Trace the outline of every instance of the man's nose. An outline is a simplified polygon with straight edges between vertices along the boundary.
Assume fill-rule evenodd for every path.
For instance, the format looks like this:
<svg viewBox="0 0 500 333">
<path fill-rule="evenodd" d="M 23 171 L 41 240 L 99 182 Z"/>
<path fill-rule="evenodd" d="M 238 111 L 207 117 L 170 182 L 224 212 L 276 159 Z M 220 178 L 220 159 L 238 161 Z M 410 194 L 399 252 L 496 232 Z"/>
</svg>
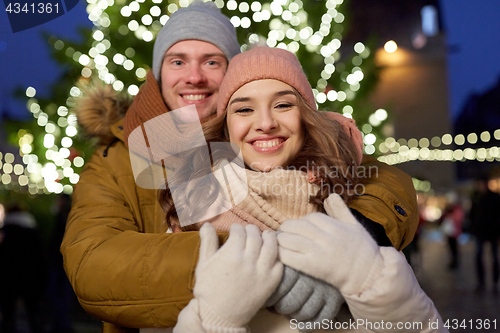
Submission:
<svg viewBox="0 0 500 333">
<path fill-rule="evenodd" d="M 202 69 L 199 65 L 194 65 L 189 68 L 187 73 L 186 74 L 186 83 L 189 83 L 194 85 L 198 85 L 206 82 L 206 77 Z"/>
</svg>

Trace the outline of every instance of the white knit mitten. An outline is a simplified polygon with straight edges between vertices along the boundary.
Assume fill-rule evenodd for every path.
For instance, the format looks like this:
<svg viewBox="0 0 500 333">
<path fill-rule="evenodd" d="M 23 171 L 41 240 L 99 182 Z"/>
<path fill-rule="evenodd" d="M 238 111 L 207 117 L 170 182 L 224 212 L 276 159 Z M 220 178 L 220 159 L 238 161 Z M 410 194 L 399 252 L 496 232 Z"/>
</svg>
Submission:
<svg viewBox="0 0 500 333">
<path fill-rule="evenodd" d="M 332 194 L 325 201 L 325 210 L 330 214 L 338 219 L 333 218 L 324 214 L 316 213 L 310 214 L 299 220 L 289 220 L 284 222 L 279 229 L 283 232 L 278 235 L 279 251 L 280 259 L 284 264 L 329 283 L 338 288 L 343 295 L 363 292 L 370 284 L 370 277 L 378 275 L 372 273 L 372 268 L 381 267 L 377 263 L 382 260 L 378 246 L 362 225 L 358 223 L 340 197 L 336 194 Z"/>
<path fill-rule="evenodd" d="M 200 230 L 201 243 L 200 248 L 200 256 L 196 270 L 196 282 L 193 294 L 198 301 L 200 317 L 204 328 L 211 332 L 227 332 L 226 328 L 240 328 L 247 324 L 274 291 L 281 279 L 283 268 L 277 257 L 278 247 L 275 233 L 267 230 L 261 234 L 258 228 L 253 225 L 242 226 L 237 224 L 231 226 L 229 238 L 219 250 L 219 244 L 215 229 L 207 222 Z"/>
<path fill-rule="evenodd" d="M 190 302 L 179 314 L 176 325 L 173 329 L 173 333 L 196 333 L 203 332 L 203 329 L 200 316 L 199 315 L 199 305 L 198 300 L 195 298 L 190 301 Z M 167 329 L 164 330 L 167 332 Z"/>
</svg>

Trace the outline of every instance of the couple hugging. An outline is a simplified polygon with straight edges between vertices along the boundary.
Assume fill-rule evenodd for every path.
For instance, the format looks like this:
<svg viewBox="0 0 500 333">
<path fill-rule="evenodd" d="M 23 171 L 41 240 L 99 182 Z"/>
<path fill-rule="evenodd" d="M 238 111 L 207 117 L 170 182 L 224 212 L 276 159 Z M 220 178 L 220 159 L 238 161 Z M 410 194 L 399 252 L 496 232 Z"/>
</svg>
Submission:
<svg viewBox="0 0 500 333">
<path fill-rule="evenodd" d="M 89 92 L 78 104 L 79 123 L 92 135 L 100 136 L 101 144 L 88 163 L 75 190 L 72 210 L 61 249 L 65 259 L 65 268 L 81 304 L 90 313 L 104 320 L 103 332 L 147 332 L 152 328 L 181 332 L 293 332 L 300 328 L 311 331 L 317 328 L 349 331 L 352 326 L 334 327 L 334 322 L 347 323 L 359 320 L 390 323 L 421 322 L 423 332 L 446 331 L 432 302 L 421 289 L 399 249 L 411 241 L 416 226 L 415 195 L 408 177 L 397 170 L 362 156 L 362 136 L 351 121 L 337 114 L 317 112 L 313 92 L 294 54 L 284 50 L 258 47 L 240 54 L 232 24 L 210 3 L 196 3 L 173 14 L 155 41 L 152 70 L 131 105 L 123 105 L 109 88 Z M 170 178 L 165 189 L 158 191 L 142 188 L 136 184 L 129 156 L 131 132 L 157 116 L 193 104 L 202 123 L 203 133 L 207 143 L 228 142 L 242 158 L 242 164 L 225 163 L 224 154 L 212 154 L 210 163 L 214 170 L 225 170 L 224 182 L 209 182 L 181 168 L 174 179 L 187 187 L 179 194 L 171 190 Z M 234 183 L 247 189 L 243 198 L 226 211 L 207 220 L 197 220 L 195 216 L 213 206 L 225 185 Z M 359 164 L 379 166 L 378 177 L 359 179 L 354 171 Z M 367 191 L 361 196 L 339 190 L 362 182 Z M 332 166 L 352 171 L 335 178 L 322 171 Z M 280 193 L 264 190 L 265 186 L 290 187 Z M 296 170 L 312 161 L 316 167 L 306 172 Z M 428 328 L 428 322 L 440 320 L 440 329 Z M 194 151 L 189 157 L 193 162 L 202 157 Z M 189 27 L 185 22 L 198 22 L 197 27 Z M 95 115 L 108 114 L 107 122 Z M 308 187 L 307 193 L 292 189 Z M 127 110 L 123 118 L 116 109 Z M 328 328 L 317 323 L 333 323 Z M 244 183 L 243 176 L 254 181 Z M 373 331 L 358 326 L 359 331 Z M 279 171 L 281 177 L 271 177 Z"/>
</svg>

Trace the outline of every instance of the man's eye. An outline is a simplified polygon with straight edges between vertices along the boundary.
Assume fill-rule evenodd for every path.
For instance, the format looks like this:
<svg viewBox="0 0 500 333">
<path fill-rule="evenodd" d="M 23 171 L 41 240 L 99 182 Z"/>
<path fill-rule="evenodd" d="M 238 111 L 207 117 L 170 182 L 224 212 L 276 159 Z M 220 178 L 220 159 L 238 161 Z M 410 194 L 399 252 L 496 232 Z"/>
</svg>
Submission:
<svg viewBox="0 0 500 333">
<path fill-rule="evenodd" d="M 213 66 L 220 64 L 216 61 L 211 60 L 207 62 L 208 65 Z"/>
<path fill-rule="evenodd" d="M 172 64 L 178 66 L 182 65 L 182 61 L 178 60 L 174 60 L 173 62 L 172 60 Z"/>
</svg>

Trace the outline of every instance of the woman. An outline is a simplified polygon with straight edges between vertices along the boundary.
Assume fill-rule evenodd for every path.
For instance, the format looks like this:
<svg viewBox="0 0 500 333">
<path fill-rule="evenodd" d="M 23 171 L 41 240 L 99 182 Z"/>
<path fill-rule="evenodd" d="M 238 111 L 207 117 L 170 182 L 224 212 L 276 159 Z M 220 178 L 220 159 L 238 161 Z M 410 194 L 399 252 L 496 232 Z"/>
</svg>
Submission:
<svg viewBox="0 0 500 333">
<path fill-rule="evenodd" d="M 412 331 L 405 324 L 414 321 L 421 323 L 414 331 L 444 331 L 440 317 L 431 301 L 420 288 L 404 258 L 393 248 L 380 248 L 344 205 L 356 193 L 348 188 L 357 184 L 356 169 L 359 158 L 357 147 L 338 122 L 328 121 L 322 114 L 315 112 L 314 96 L 295 56 L 283 49 L 257 48 L 234 57 L 221 87 L 218 108 L 219 117 L 203 126 L 207 142 L 224 141 L 237 145 L 242 154 L 249 178 L 248 186 L 249 194 L 228 213 L 210 222 L 219 230 L 226 230 L 230 224 L 255 224 L 262 230 L 279 229 L 285 232 L 278 235 L 280 259 L 284 264 L 327 282 L 338 288 L 346 300 L 354 319 L 359 325 L 363 319 L 372 322 L 367 331 L 393 331 L 401 321 L 401 331 Z M 219 311 L 217 316 L 206 309 L 212 309 L 195 286 L 195 300 L 180 314 L 177 331 L 187 331 L 185 324 L 196 317 L 207 332 L 246 331 L 242 326 L 249 316 L 263 306 L 270 293 L 238 295 L 238 301 L 247 310 Z M 207 182 L 207 178 L 180 172 L 175 180 L 180 184 L 188 184 L 177 202 L 187 206 L 200 204 L 196 191 L 201 186 L 212 188 L 213 195 L 201 204 L 204 209 L 217 202 L 219 187 L 218 182 Z M 223 156 L 214 160 L 213 169 L 224 169 L 227 183 L 242 183 L 242 178 L 237 165 L 221 166 L 220 161 L 231 160 L 226 153 L 216 155 L 212 150 L 212 156 Z M 218 270 L 208 271 L 200 269 L 197 273 L 197 284 L 207 280 L 222 282 L 230 273 Z M 176 219 L 176 208 L 170 208 L 167 213 L 167 220 L 175 231 L 182 230 Z M 276 279 L 262 280 L 257 289 L 268 291 L 276 285 Z M 292 332 L 293 324 L 285 319 L 274 332 Z M 262 191 L 277 186 L 283 188 L 291 183 L 292 191 L 278 193 Z M 215 234 L 210 226 L 202 227 L 202 239 L 211 233 L 213 239 Z M 197 211 L 185 213 L 186 220 L 196 223 Z M 168 190 L 162 194 L 165 203 L 173 203 L 172 195 Z M 234 294 L 229 289 L 223 297 L 234 300 Z M 255 228 L 248 225 L 246 233 L 255 233 Z M 338 327 L 328 326 L 303 327 L 309 329 Z M 389 322 L 392 327 L 380 326 L 382 321 Z M 274 242 L 266 232 L 267 244 Z M 230 252 L 224 244 L 220 253 Z M 331 217 L 314 212 L 326 211 Z M 188 228 L 199 228 L 203 221 Z M 342 172 L 330 172 L 333 166 Z M 191 161 L 196 165 L 196 153 Z M 204 257 L 203 245 L 199 256 Z M 228 320 L 228 313 L 236 320 Z M 308 191 L 298 191 L 305 186 Z M 231 233 L 239 227 L 233 226 Z M 254 331 L 265 331 L 265 327 Z"/>
</svg>

